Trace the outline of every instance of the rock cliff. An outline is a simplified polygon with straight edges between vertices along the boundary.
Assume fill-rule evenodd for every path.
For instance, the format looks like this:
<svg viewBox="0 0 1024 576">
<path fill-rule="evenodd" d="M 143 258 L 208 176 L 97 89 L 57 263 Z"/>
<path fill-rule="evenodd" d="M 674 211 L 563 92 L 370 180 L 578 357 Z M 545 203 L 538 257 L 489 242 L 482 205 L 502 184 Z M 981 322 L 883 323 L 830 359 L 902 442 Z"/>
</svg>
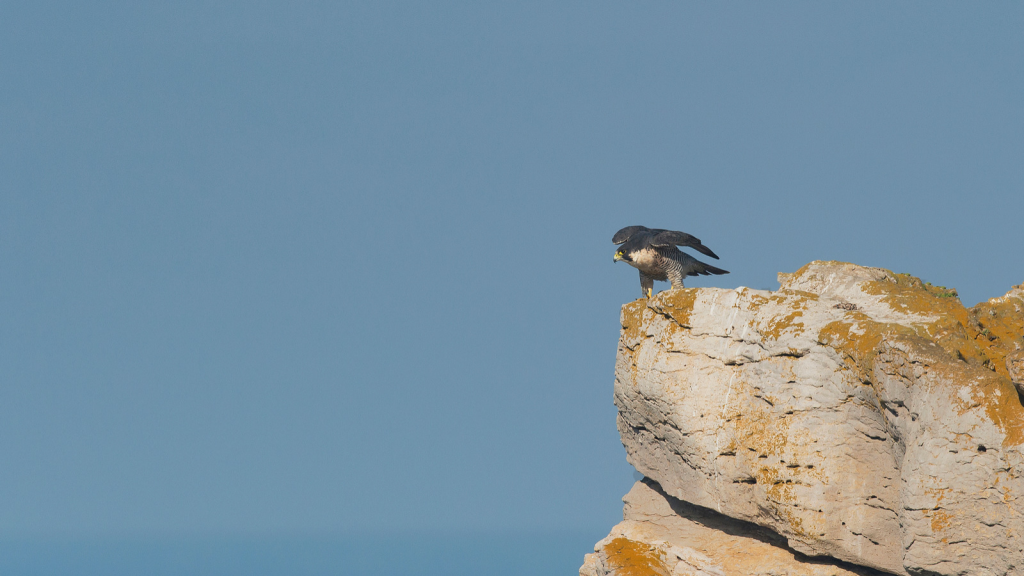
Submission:
<svg viewBox="0 0 1024 576">
<path fill-rule="evenodd" d="M 586 560 L 580 575 L 822 575 L 859 574 L 1024 575 L 1024 285 L 967 310 L 952 290 L 927 284 L 908 275 L 836 262 L 813 262 L 794 274 L 780 274 L 780 291 L 691 289 L 667 291 L 623 306 L 615 379 L 618 426 L 630 463 L 646 477 L 625 497 L 625 518 Z"/>
</svg>

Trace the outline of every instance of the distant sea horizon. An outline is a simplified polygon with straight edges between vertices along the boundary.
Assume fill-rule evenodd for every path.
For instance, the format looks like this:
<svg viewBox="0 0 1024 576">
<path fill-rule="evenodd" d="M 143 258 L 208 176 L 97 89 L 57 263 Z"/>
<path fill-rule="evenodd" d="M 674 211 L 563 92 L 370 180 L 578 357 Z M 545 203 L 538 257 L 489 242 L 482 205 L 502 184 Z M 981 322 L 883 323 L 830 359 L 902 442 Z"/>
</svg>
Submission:
<svg viewBox="0 0 1024 576">
<path fill-rule="evenodd" d="M 206 536 L 68 536 L 0 537 L 0 574 L 11 576 L 308 576 L 336 575 L 343 576 L 555 576 L 576 575 L 586 553 L 593 551 L 594 543 L 605 535 L 610 526 L 602 534 L 581 530 L 547 531 L 415 532 L 298 536 L 244 535 Z"/>
</svg>

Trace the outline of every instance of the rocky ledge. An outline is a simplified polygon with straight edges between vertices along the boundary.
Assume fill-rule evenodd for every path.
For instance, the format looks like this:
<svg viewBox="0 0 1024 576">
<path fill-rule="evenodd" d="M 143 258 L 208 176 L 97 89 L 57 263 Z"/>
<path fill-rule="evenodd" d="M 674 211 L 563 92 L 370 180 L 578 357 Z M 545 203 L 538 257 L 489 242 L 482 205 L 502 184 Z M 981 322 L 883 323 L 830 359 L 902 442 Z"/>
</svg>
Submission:
<svg viewBox="0 0 1024 576">
<path fill-rule="evenodd" d="M 1024 575 L 1024 285 L 968 310 L 952 290 L 927 284 L 909 275 L 837 262 L 813 262 L 795 273 L 780 275 L 781 290 L 676 289 L 624 305 L 615 379 L 618 426 L 629 462 L 646 477 L 626 495 L 624 521 L 588 555 L 579 573 L 584 576 L 699 575 L 831 575 L 864 574 L 957 575 Z"/>
</svg>

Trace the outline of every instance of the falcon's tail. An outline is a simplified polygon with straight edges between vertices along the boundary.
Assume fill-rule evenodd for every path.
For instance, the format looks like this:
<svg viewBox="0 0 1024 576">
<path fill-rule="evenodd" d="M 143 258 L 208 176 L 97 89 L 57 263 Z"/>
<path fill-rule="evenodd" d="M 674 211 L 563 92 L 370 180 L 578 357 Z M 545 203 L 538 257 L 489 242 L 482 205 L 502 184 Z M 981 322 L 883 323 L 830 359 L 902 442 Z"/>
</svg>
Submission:
<svg viewBox="0 0 1024 576">
<path fill-rule="evenodd" d="M 730 272 L 698 261 L 700 265 L 694 272 L 695 274 L 700 275 L 718 275 L 727 274 Z"/>
</svg>

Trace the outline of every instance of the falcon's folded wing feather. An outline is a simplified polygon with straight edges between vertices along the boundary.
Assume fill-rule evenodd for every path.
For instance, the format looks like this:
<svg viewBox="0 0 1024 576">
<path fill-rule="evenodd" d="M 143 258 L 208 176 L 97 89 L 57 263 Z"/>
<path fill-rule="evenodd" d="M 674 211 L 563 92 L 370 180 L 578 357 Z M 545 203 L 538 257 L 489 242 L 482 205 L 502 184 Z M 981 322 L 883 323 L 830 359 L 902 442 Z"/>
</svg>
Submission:
<svg viewBox="0 0 1024 576">
<path fill-rule="evenodd" d="M 661 231 L 651 238 L 650 242 L 652 246 L 663 247 L 674 245 L 692 248 L 703 254 L 716 259 L 720 258 L 715 253 L 701 243 L 699 239 L 689 234 L 677 231 Z"/>
<path fill-rule="evenodd" d="M 628 226 L 615 233 L 612 240 L 613 244 L 622 244 L 628 241 L 632 236 L 638 232 L 646 231 L 649 229 L 643 226 Z"/>
</svg>

